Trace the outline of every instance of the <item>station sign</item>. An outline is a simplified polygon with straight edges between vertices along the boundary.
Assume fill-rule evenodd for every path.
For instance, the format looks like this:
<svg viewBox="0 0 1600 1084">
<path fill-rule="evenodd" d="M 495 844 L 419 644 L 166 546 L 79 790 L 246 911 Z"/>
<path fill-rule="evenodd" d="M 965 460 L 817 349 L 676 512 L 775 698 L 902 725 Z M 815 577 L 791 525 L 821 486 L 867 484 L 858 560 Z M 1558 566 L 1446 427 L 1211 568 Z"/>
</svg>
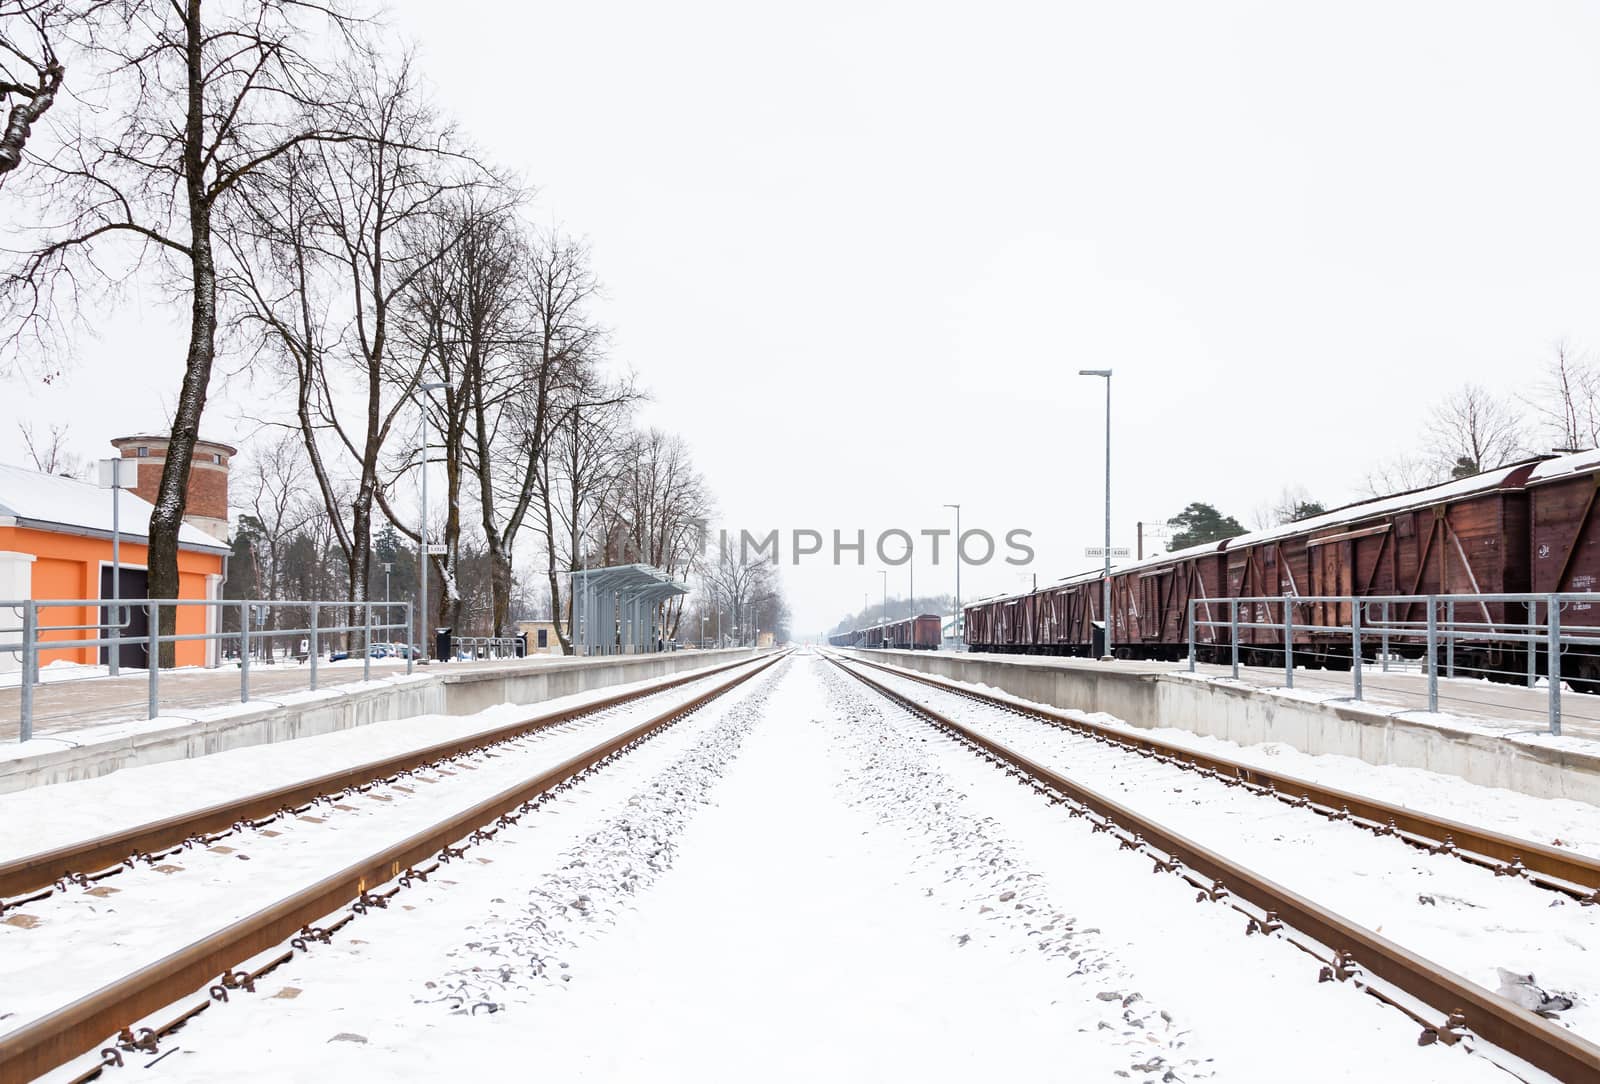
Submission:
<svg viewBox="0 0 1600 1084">
<path fill-rule="evenodd" d="M 1125 547 L 1112 547 L 1109 555 L 1114 558 L 1128 558 L 1131 554 L 1131 548 Z M 1106 556 L 1106 551 L 1104 547 L 1085 547 L 1085 557 L 1100 558 Z"/>
<path fill-rule="evenodd" d="M 427 546 L 427 554 L 430 556 L 448 556 L 448 545 L 434 543 Z"/>
</svg>

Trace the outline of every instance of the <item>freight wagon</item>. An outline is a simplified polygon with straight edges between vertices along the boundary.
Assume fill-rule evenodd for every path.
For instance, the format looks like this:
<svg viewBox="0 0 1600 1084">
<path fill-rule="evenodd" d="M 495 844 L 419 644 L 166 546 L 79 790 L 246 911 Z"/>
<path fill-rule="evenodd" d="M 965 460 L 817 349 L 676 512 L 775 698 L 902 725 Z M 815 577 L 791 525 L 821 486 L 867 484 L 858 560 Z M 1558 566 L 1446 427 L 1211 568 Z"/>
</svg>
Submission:
<svg viewBox="0 0 1600 1084">
<path fill-rule="evenodd" d="M 915 617 L 880 624 L 867 628 L 831 635 L 828 642 L 834 647 L 891 648 L 906 650 L 936 650 L 941 646 L 942 636 L 941 617 L 933 614 L 923 614 Z"/>
<path fill-rule="evenodd" d="M 1113 651 L 1119 658 L 1180 659 L 1188 650 L 1190 599 L 1336 595 L 1357 596 L 1576 592 L 1600 590 L 1599 451 L 1523 462 L 1445 484 L 1352 505 L 1306 520 L 1162 555 L 1111 571 L 1111 624 Z M 971 651 L 1089 656 L 1096 649 L 1095 626 L 1104 620 L 1103 575 L 1098 569 L 1022 595 L 985 600 L 966 607 L 965 640 Z M 1457 670 L 1504 676 L 1526 672 L 1524 645 L 1495 633 L 1509 623 L 1529 620 L 1523 603 L 1476 602 L 1456 619 L 1481 623 L 1482 637 L 1457 643 Z M 1293 637 L 1297 662 L 1343 669 L 1351 663 L 1349 634 L 1296 628 Z M 1279 628 L 1240 629 L 1241 661 L 1248 665 L 1281 664 L 1285 635 Z M 1349 626 L 1351 603 L 1306 602 L 1293 607 L 1298 625 Z M 1228 629 L 1200 626 L 1195 651 L 1202 661 L 1224 662 L 1232 655 Z M 1563 661 L 1563 672 L 1587 683 L 1600 680 L 1600 653 L 1574 646 Z M 1600 626 L 1600 609 L 1573 602 L 1562 611 L 1562 625 Z M 1240 622 L 1281 622 L 1282 604 L 1241 607 Z M 1391 603 L 1389 621 L 1424 623 L 1426 603 Z M 1227 621 L 1229 607 L 1201 603 L 1199 620 Z M 1420 655 L 1419 639 L 1402 636 L 1394 646 L 1401 654 Z"/>
</svg>

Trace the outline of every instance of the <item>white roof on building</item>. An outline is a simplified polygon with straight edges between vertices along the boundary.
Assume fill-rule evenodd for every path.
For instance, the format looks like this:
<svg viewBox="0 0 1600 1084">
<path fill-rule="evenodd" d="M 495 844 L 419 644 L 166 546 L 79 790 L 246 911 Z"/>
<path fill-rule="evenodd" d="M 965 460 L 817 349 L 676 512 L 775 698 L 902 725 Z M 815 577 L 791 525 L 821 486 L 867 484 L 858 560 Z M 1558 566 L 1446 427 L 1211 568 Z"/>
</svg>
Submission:
<svg viewBox="0 0 1600 1084">
<path fill-rule="evenodd" d="M 44 473 L 22 467 L 0 464 L 0 517 L 14 518 L 16 526 L 110 538 L 113 518 L 112 493 L 96 484 Z M 121 535 L 131 541 L 146 542 L 153 505 L 125 489 L 118 497 Z M 230 548 L 210 535 L 186 523 L 179 529 L 180 548 L 226 554 Z"/>
</svg>

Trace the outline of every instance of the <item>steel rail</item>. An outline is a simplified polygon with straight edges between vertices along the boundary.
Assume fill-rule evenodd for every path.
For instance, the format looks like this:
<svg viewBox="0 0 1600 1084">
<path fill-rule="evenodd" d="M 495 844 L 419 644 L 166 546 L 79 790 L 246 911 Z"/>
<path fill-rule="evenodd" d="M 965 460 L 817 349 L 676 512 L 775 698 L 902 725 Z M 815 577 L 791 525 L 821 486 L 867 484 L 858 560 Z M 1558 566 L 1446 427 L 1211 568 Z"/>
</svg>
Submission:
<svg viewBox="0 0 1600 1084">
<path fill-rule="evenodd" d="M 1247 901 L 1266 914 L 1250 928 L 1271 933 L 1280 923 L 1300 931 L 1333 953 L 1331 977 L 1344 979 L 1364 972 L 1441 1013 L 1446 1022 L 1424 1032 L 1423 1041 L 1456 1041 L 1465 1027 L 1486 1042 L 1564 1081 L 1588 1082 L 1600 1079 L 1600 1047 L 1343 917 L 1123 805 L 1033 761 L 830 656 L 835 666 L 913 714 L 920 716 L 1132 835 L 1133 848 L 1152 846 L 1168 854 L 1165 864 L 1157 858 L 1157 869 L 1178 872 L 1189 868 L 1212 882 L 1200 898 L 1220 899 L 1230 895 Z M 1379 991 L 1370 990 L 1374 995 L 1398 1005 Z"/>
<path fill-rule="evenodd" d="M 42 898 L 44 890 L 73 875 L 83 878 L 110 868 L 127 868 L 132 857 L 175 847 L 196 836 L 221 832 L 245 822 L 262 821 L 329 795 L 344 792 L 522 737 L 530 733 L 631 702 L 752 663 L 748 659 L 677 677 L 648 688 L 615 694 L 590 703 L 539 715 L 471 735 L 442 742 L 254 794 L 0 863 L 0 913 L 20 903 Z M 16 899 L 37 892 L 26 901 Z"/>
<path fill-rule="evenodd" d="M 1494 869 L 1498 873 L 1525 876 L 1543 886 L 1567 893 L 1592 904 L 1600 903 L 1600 859 L 1417 811 L 1363 795 L 1179 746 L 1155 737 L 1129 733 L 1045 708 L 1019 703 L 962 686 L 944 678 L 909 672 L 864 659 L 851 659 L 855 663 L 988 705 L 1040 720 L 1186 767 L 1214 772 L 1230 785 L 1241 783 L 1293 806 L 1311 805 L 1319 815 L 1370 822 L 1386 835 L 1402 834 L 1433 842 L 1428 849 L 1438 853 L 1451 853 Z M 1559 883 L 1542 880 L 1536 874 L 1556 879 Z"/>
<path fill-rule="evenodd" d="M 233 967 L 286 941 L 347 902 L 370 900 L 372 889 L 398 877 L 417 876 L 416 865 L 442 852 L 449 858 L 450 846 L 634 743 L 675 722 L 774 665 L 787 653 L 781 653 L 701 694 L 539 774 L 510 787 L 437 824 L 396 843 L 26 1025 L 0 1037 L 0 1084 L 29 1080 L 88 1051 L 147 1016 L 222 978 L 225 988 L 238 985 Z"/>
</svg>

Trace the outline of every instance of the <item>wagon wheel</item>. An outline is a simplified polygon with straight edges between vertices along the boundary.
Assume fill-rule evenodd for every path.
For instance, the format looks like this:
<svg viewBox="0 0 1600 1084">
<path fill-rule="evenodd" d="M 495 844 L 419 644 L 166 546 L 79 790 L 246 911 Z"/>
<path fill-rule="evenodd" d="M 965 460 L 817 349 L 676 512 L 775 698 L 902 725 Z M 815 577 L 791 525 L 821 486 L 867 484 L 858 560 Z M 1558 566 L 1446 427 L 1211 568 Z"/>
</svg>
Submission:
<svg viewBox="0 0 1600 1084">
<path fill-rule="evenodd" d="M 1574 658 L 1570 656 L 1563 660 L 1563 679 L 1568 682 L 1576 692 L 1591 694 L 1600 693 L 1600 657 L 1584 654 Z"/>
</svg>

